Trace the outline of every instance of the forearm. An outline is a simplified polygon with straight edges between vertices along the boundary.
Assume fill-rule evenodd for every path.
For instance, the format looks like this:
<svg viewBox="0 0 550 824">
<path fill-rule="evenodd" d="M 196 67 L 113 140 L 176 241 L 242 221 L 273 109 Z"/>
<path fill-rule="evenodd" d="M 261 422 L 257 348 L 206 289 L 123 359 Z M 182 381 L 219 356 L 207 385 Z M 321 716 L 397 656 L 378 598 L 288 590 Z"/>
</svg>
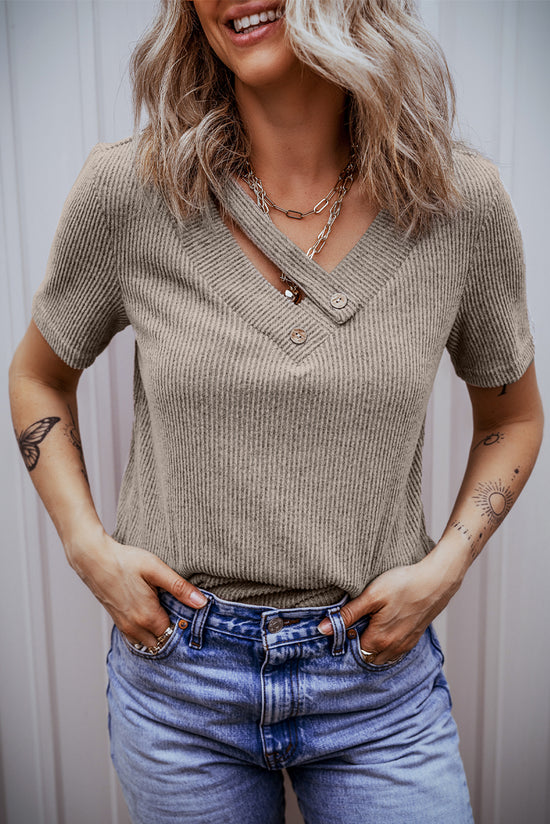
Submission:
<svg viewBox="0 0 550 824">
<path fill-rule="evenodd" d="M 440 564 L 448 585 L 459 587 L 467 570 L 510 511 L 532 472 L 540 447 L 542 436 L 542 415 L 527 420 L 505 423 L 501 426 L 488 429 L 474 429 L 467 467 L 455 504 L 446 527 L 437 545 L 431 553 L 432 561 Z"/>
<path fill-rule="evenodd" d="M 468 386 L 472 404 L 474 427 L 468 462 L 462 483 L 448 523 L 437 545 L 418 563 L 392 568 L 375 578 L 359 596 L 346 603 L 342 609 L 347 627 L 365 613 L 371 616 L 368 627 L 361 635 L 361 647 L 371 652 L 370 663 L 382 664 L 395 659 L 412 648 L 430 623 L 444 608 L 459 588 L 468 569 L 513 506 L 533 469 L 542 439 L 544 416 L 532 363 L 520 380 L 501 389 Z M 322 621 L 320 628 L 322 632 L 332 632 Z"/>
<path fill-rule="evenodd" d="M 76 546 L 105 533 L 94 505 L 88 481 L 79 431 L 76 392 L 54 387 L 31 377 L 10 373 L 10 399 L 13 425 L 23 459 L 32 481 L 52 520 L 63 544 L 70 563 Z"/>
</svg>

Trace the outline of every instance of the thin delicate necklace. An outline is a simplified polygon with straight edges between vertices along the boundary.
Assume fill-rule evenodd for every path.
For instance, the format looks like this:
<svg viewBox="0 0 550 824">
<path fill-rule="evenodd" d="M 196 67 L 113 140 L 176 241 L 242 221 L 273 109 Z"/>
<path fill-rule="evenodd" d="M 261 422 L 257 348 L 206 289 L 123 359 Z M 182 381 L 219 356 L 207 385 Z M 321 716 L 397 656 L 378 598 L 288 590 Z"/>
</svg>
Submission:
<svg viewBox="0 0 550 824">
<path fill-rule="evenodd" d="M 324 247 L 333 225 L 340 212 L 342 202 L 353 182 L 356 162 L 354 145 L 349 161 L 341 172 L 335 185 L 331 191 L 309 211 L 304 213 L 298 210 L 286 209 L 276 205 L 268 196 L 264 189 L 261 181 L 255 174 L 248 160 L 246 161 L 245 172 L 243 178 L 250 188 L 256 194 L 257 204 L 264 213 L 269 215 L 270 206 L 282 212 L 291 219 L 302 219 L 311 214 L 319 214 L 328 206 L 333 196 L 337 196 L 330 210 L 328 221 L 317 237 L 316 242 L 311 246 L 306 254 L 310 259 Z M 303 292 L 298 285 L 292 282 L 284 273 L 280 271 L 280 279 L 287 284 L 284 295 L 294 303 L 298 303 L 303 298 Z"/>
</svg>

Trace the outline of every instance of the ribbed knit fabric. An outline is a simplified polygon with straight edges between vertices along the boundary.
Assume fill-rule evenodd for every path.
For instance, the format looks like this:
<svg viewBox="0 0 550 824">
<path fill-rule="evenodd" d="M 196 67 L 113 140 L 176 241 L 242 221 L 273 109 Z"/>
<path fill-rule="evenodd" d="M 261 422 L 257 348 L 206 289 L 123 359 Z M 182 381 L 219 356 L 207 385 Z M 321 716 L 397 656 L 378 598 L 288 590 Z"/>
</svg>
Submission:
<svg viewBox="0 0 550 824">
<path fill-rule="evenodd" d="M 120 492 L 114 539 L 155 552 L 181 575 L 225 599 L 280 607 L 334 603 L 347 591 L 354 598 L 380 573 L 397 565 L 417 562 L 434 546 L 425 529 L 421 498 L 421 458 L 426 407 L 445 345 L 458 375 L 474 385 L 489 387 L 519 380 L 534 356 L 527 315 L 523 246 L 515 213 L 496 166 L 478 154 L 457 149 L 454 163 L 467 204 L 453 220 L 440 218 L 430 233 L 418 241 L 406 240 L 383 209 L 353 249 L 329 274 L 286 237 L 233 180 L 226 190 L 225 205 L 244 231 L 306 293 L 299 305 L 290 302 L 256 270 L 221 219 L 212 200 L 207 215 L 178 224 L 156 191 L 139 189 L 132 164 L 131 139 L 93 147 L 65 203 L 51 249 L 45 278 L 33 298 L 32 314 L 37 325 L 58 356 L 75 369 L 88 367 L 118 331 L 130 323 L 135 331 L 134 423 L 130 452 Z"/>
</svg>

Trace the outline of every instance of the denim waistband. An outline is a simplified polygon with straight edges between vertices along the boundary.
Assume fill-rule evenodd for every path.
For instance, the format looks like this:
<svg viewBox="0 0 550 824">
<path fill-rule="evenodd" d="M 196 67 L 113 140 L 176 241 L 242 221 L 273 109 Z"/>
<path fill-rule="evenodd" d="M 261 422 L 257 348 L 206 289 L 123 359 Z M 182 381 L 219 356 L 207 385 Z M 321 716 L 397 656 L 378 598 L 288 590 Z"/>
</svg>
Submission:
<svg viewBox="0 0 550 824">
<path fill-rule="evenodd" d="M 189 607 L 164 590 L 159 591 L 160 602 L 169 612 L 192 623 L 192 636 L 191 645 L 199 649 L 202 644 L 202 632 L 205 627 L 239 637 L 258 641 L 272 647 L 304 640 L 323 637 L 317 628 L 322 618 L 329 617 L 333 626 L 334 634 L 333 638 L 335 650 L 343 647 L 344 635 L 346 630 L 339 610 L 350 598 L 346 593 L 339 602 L 323 606 L 286 608 L 279 608 L 243 603 L 222 599 L 207 590 L 199 588 L 208 597 L 208 602 L 201 608 Z"/>
</svg>

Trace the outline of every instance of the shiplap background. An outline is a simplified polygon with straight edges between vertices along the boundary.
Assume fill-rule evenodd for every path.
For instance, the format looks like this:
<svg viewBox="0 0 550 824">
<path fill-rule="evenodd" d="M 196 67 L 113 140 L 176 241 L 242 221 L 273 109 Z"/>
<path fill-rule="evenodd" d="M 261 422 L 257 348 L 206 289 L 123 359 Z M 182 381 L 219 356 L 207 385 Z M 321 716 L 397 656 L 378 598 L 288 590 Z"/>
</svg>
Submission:
<svg viewBox="0 0 550 824">
<path fill-rule="evenodd" d="M 2 590 L 0 603 L 2 657 L 0 719 L 0 821 L 15 824 L 128 824 L 128 815 L 110 763 L 106 721 L 105 664 L 110 626 L 108 617 L 65 562 L 63 550 L 24 469 L 13 436 L 5 381 L 1 397 Z M 131 134 L 131 112 L 127 65 L 133 45 L 154 15 L 154 0 L 5 0 L 0 4 L 1 274 L 0 330 L 5 370 L 29 320 L 32 295 L 41 279 L 63 202 L 91 147 L 98 141 L 114 141 Z M 550 661 L 546 629 L 550 623 L 548 527 L 549 455 L 545 447 L 522 498 L 467 575 L 467 580 L 436 624 L 446 652 L 446 665 L 477 824 L 543 824 L 550 821 Z M 458 87 L 460 131 L 497 162 L 518 214 L 526 252 L 529 300 L 537 348 L 537 369 L 546 407 L 550 408 L 549 333 L 545 316 L 550 296 L 547 273 L 550 108 L 547 83 L 549 77 L 550 3 L 531 0 L 490 1 L 422 0 L 419 5 L 427 25 L 442 44 Z M 118 487 L 127 455 L 131 418 L 132 334 L 126 329 L 82 378 L 79 393 L 81 427 L 94 498 L 106 528 L 113 528 Z M 470 435 L 470 409 L 465 386 L 454 376 L 445 355 L 430 404 L 425 453 L 425 508 L 432 535 L 437 539 L 447 519 L 465 464 Z M 287 807 L 287 824 L 302 822 L 291 791 Z"/>
</svg>

